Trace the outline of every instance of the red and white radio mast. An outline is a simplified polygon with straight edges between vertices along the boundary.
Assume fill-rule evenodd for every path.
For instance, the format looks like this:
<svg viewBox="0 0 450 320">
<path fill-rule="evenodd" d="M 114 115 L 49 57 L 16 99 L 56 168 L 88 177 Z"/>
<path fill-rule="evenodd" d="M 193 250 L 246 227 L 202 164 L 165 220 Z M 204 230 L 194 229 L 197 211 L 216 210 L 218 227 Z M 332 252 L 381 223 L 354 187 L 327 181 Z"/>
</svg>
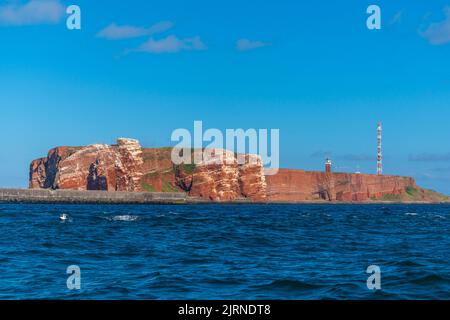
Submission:
<svg viewBox="0 0 450 320">
<path fill-rule="evenodd" d="M 383 171 L 382 164 L 382 123 L 380 122 L 379 121 L 377 130 L 378 134 L 377 137 L 378 145 L 377 152 L 378 150 L 377 161 L 377 175 L 382 175 Z"/>
</svg>

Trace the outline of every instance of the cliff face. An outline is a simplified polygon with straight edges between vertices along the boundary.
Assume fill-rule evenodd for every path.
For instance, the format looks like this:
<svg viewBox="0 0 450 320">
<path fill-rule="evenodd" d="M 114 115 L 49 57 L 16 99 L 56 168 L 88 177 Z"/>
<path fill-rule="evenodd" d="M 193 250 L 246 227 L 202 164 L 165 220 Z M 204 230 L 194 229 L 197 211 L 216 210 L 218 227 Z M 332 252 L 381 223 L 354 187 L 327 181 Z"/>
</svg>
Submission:
<svg viewBox="0 0 450 320">
<path fill-rule="evenodd" d="M 151 191 L 161 191 L 165 192 L 176 191 L 187 192 L 190 196 L 217 201 L 232 201 L 238 199 L 248 198 L 254 200 L 264 200 L 266 197 L 266 190 L 265 177 L 263 173 L 263 165 L 261 159 L 257 156 L 254 162 L 250 163 L 247 161 L 245 165 L 238 164 L 236 157 L 234 153 L 223 150 L 196 165 L 190 164 L 173 165 L 171 159 L 172 148 L 161 148 L 159 149 L 144 149 L 144 175 L 141 182 L 144 190 Z M 196 153 L 202 151 L 193 151 L 192 156 Z"/>
<path fill-rule="evenodd" d="M 140 191 L 140 182 L 142 174 L 143 157 L 142 156 L 142 149 L 138 141 L 130 139 L 119 139 L 117 145 L 112 146 L 101 144 L 97 144 L 80 148 L 61 147 L 50 150 L 47 158 L 43 158 L 33 161 L 30 168 L 30 188 L 85 190 L 128 191 Z"/>
<path fill-rule="evenodd" d="M 245 155 L 245 164 L 239 164 L 234 153 L 222 150 L 216 154 L 212 153 L 209 158 L 196 165 L 188 164 L 174 165 L 171 160 L 171 148 L 146 149 L 141 147 L 138 141 L 130 139 L 119 139 L 116 145 L 97 144 L 85 147 L 60 147 L 50 150 L 47 157 L 38 159 L 32 162 L 30 168 L 30 189 L 41 189 L 101 190 L 108 191 L 186 192 L 189 196 L 216 201 L 231 201 L 239 199 L 247 199 L 257 201 L 286 202 L 323 200 L 330 201 L 347 201 L 391 200 L 434 201 L 441 199 L 436 193 L 432 194 L 418 187 L 413 179 L 406 177 L 340 173 L 310 172 L 299 170 L 280 169 L 277 175 L 265 176 L 261 158 L 254 155 Z M 192 150 L 192 155 L 199 151 Z"/>
<path fill-rule="evenodd" d="M 31 163 L 30 170 L 30 188 L 37 189 L 41 188 L 46 189 L 55 187 L 54 182 L 59 169 L 59 162 L 62 160 L 67 158 L 74 153 L 80 148 L 76 147 L 57 147 L 49 151 L 46 158 L 42 158 L 35 160 Z"/>
<path fill-rule="evenodd" d="M 341 201 L 358 201 L 379 200 L 386 196 L 400 196 L 404 194 L 408 188 L 417 189 L 414 179 L 406 177 L 390 176 L 382 176 L 362 174 L 311 172 L 300 170 L 291 170 L 281 169 L 277 175 L 267 177 L 268 188 L 267 192 L 269 201 L 309 201 L 318 200 Z"/>
<path fill-rule="evenodd" d="M 222 150 L 217 154 L 212 153 L 205 159 L 193 169 L 191 173 L 186 173 L 186 166 L 177 172 L 178 184 L 189 191 L 190 195 L 217 201 L 229 201 L 241 198 L 246 198 L 254 200 L 265 200 L 266 196 L 266 185 L 263 166 L 261 158 L 255 155 L 245 155 L 245 164 L 238 163 L 238 159 L 234 153 L 226 150 Z"/>
<path fill-rule="evenodd" d="M 101 190 L 114 191 L 184 192 L 192 196 L 217 201 L 232 201 L 238 199 L 247 198 L 255 200 L 264 200 L 266 196 L 266 185 L 261 158 L 254 156 L 245 155 L 247 162 L 252 157 L 253 162 L 242 165 L 238 164 L 234 153 L 225 151 L 219 152 L 216 158 L 211 158 L 203 161 L 197 165 L 184 164 L 180 165 L 173 165 L 171 159 L 171 148 L 143 149 L 138 141 L 130 139 L 119 139 L 116 145 L 111 146 L 102 144 L 97 144 L 79 148 L 60 147 L 51 150 L 46 158 L 41 158 L 32 162 L 30 168 L 30 188 L 37 189 Z M 224 157 L 227 161 L 215 161 Z"/>
</svg>

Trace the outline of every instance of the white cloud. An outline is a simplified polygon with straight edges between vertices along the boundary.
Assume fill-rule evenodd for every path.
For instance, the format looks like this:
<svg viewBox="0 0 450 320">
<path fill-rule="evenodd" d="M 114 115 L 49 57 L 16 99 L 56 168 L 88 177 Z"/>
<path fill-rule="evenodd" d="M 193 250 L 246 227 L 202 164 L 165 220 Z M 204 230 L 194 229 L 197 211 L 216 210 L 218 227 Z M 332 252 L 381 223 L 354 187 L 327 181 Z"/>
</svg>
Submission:
<svg viewBox="0 0 450 320">
<path fill-rule="evenodd" d="M 353 161 L 357 162 L 370 161 L 376 161 L 377 159 L 377 157 L 369 154 L 343 154 L 345 155 L 340 155 L 336 157 L 337 159 L 345 161 Z"/>
<path fill-rule="evenodd" d="M 450 42 L 450 7 L 446 7 L 444 11 L 445 11 L 445 18 L 443 21 L 431 24 L 424 32 L 420 32 L 422 36 L 426 38 L 431 44 L 436 45 L 440 45 L 445 44 Z"/>
<path fill-rule="evenodd" d="M 128 25 L 124 25 L 120 26 L 113 23 L 108 26 L 96 34 L 98 37 L 107 39 L 112 40 L 122 39 L 133 38 L 152 35 L 166 31 L 172 28 L 175 25 L 169 21 L 164 21 L 156 24 L 152 26 L 147 28 L 143 27 L 139 27 Z"/>
<path fill-rule="evenodd" d="M 409 161 L 418 162 L 450 162 L 450 153 L 423 153 L 421 154 L 413 154 L 409 155 Z"/>
<path fill-rule="evenodd" d="M 311 158 L 324 158 L 324 159 L 328 157 L 328 158 L 331 157 L 332 152 L 330 151 L 326 151 L 320 150 L 315 152 L 310 155 Z"/>
<path fill-rule="evenodd" d="M 158 40 L 152 38 L 143 44 L 138 48 L 132 51 L 154 53 L 158 54 L 163 53 L 174 53 L 179 52 L 185 50 L 203 50 L 207 48 L 206 46 L 198 36 L 192 38 L 188 38 L 180 39 L 173 35 L 172 35 L 165 38 Z"/>
<path fill-rule="evenodd" d="M 374 156 L 370 154 L 363 154 L 365 153 L 357 154 L 348 154 L 332 155 L 332 152 L 328 151 L 317 151 L 310 155 L 311 158 L 332 158 L 343 161 L 348 161 L 348 162 L 352 161 L 357 162 L 372 161 L 376 161 L 376 156 Z"/>
<path fill-rule="evenodd" d="M 59 0 L 31 0 L 26 3 L 22 4 L 16 1 L 0 6 L 0 24 L 18 26 L 24 25 L 47 24 L 51 24 L 58 23 L 64 15 L 64 7 Z"/>
<path fill-rule="evenodd" d="M 241 39 L 237 41 L 236 46 L 237 50 L 242 51 L 246 51 L 258 48 L 265 47 L 270 45 L 272 44 L 260 41 L 253 41 L 246 39 Z"/>
</svg>

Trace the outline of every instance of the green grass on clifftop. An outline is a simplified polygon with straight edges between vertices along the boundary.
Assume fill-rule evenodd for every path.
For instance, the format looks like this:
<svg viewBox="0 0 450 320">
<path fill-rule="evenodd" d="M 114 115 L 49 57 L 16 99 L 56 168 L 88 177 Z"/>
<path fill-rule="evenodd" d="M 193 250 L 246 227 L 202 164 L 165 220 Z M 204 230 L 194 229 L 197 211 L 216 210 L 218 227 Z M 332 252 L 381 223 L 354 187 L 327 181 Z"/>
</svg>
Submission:
<svg viewBox="0 0 450 320">
<path fill-rule="evenodd" d="M 196 167 L 196 164 L 182 164 L 183 171 L 187 174 L 191 174 L 195 171 Z"/>
<path fill-rule="evenodd" d="M 142 184 L 142 188 L 144 191 L 151 192 L 155 192 L 155 188 L 151 185 L 147 183 L 143 182 Z"/>
<path fill-rule="evenodd" d="M 411 201 L 424 201 L 441 202 L 445 202 L 449 201 L 449 197 L 448 197 L 433 190 L 423 189 L 419 189 L 412 187 L 406 187 L 405 189 L 405 193 L 406 199 L 404 200 Z"/>
<path fill-rule="evenodd" d="M 430 198 L 435 202 L 450 202 L 450 197 L 449 197 L 438 192 L 433 190 L 425 189 L 424 188 L 425 195 Z"/>
<path fill-rule="evenodd" d="M 165 181 L 163 181 L 162 190 L 162 192 L 179 192 L 179 190 L 171 184 L 169 182 Z"/>
<path fill-rule="evenodd" d="M 417 189 L 409 186 L 405 188 L 405 190 L 406 194 L 407 194 L 412 197 L 418 196 L 416 195 L 419 193 Z"/>
<path fill-rule="evenodd" d="M 403 200 L 401 196 L 402 195 L 390 194 L 386 194 L 385 196 L 384 194 L 380 200 L 383 201 L 397 202 L 401 202 Z"/>
<path fill-rule="evenodd" d="M 401 194 L 386 194 L 381 197 L 380 201 L 395 202 L 437 202 L 435 203 L 442 202 L 450 202 L 450 197 L 444 195 L 437 192 L 433 190 L 430 190 L 408 186 L 404 190 L 405 192 Z M 372 196 L 371 200 L 376 201 Z"/>
</svg>

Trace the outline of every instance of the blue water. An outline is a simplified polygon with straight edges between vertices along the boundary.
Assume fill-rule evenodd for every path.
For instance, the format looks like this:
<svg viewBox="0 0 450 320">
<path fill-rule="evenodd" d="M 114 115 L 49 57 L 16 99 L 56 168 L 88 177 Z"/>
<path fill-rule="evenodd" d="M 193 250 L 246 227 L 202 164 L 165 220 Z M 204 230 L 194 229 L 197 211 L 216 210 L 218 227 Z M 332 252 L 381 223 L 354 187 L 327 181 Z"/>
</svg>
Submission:
<svg viewBox="0 0 450 320">
<path fill-rule="evenodd" d="M 450 299 L 450 205 L 186 205 L 163 206 L 155 205 L 141 206 L 0 204 L 0 299 Z M 367 277 L 366 270 L 369 265 L 378 265 L 381 269 L 381 291 L 370 291 L 366 285 Z M 70 265 L 78 265 L 81 269 L 81 290 L 68 290 L 66 268 Z M 69 220 L 61 221 L 59 217 L 63 212 L 69 215 Z"/>
</svg>

